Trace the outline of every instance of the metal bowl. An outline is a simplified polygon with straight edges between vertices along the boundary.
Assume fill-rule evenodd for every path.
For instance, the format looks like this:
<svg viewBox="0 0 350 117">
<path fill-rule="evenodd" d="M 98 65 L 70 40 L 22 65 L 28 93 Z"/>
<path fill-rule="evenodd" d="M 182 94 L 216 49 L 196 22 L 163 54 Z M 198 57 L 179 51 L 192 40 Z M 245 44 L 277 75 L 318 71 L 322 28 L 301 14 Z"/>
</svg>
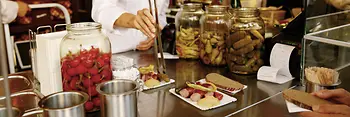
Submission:
<svg viewBox="0 0 350 117">
<path fill-rule="evenodd" d="M 306 80 L 306 92 L 311 93 L 326 89 L 335 89 L 341 84 L 341 80 L 339 78 L 338 82 L 334 83 L 336 84 L 328 85 L 323 85 L 316 83 L 310 81 L 306 79 L 305 82 Z"/>
<path fill-rule="evenodd" d="M 12 107 L 13 117 L 21 117 L 22 116 L 22 112 L 18 109 L 14 107 Z M 0 107 L 0 117 L 7 117 L 7 111 L 6 107 Z"/>
<path fill-rule="evenodd" d="M 28 78 L 21 76 L 8 76 L 8 78 L 10 86 L 9 89 L 10 87 L 10 93 L 12 94 L 18 92 L 25 91 L 23 90 L 33 89 L 33 86 L 31 82 Z M 3 88 L 4 84 L 3 86 L 4 82 L 3 83 L 4 78 L 2 76 L 0 79 L 0 85 L 1 83 L 0 87 Z M 5 96 L 5 94 L 4 90 L 0 90 L 0 97 Z"/>
</svg>

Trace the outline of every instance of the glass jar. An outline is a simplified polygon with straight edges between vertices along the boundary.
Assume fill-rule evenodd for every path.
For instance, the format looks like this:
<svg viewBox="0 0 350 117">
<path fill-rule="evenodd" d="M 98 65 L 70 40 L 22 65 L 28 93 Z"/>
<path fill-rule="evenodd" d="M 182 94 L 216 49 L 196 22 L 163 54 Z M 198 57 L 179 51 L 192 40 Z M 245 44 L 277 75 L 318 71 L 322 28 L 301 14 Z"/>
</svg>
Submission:
<svg viewBox="0 0 350 117">
<path fill-rule="evenodd" d="M 200 50 L 200 58 L 203 63 L 209 65 L 215 66 L 219 66 L 226 65 L 226 61 L 224 57 L 225 49 L 226 51 L 226 46 L 225 41 L 229 32 L 228 24 L 229 19 L 228 8 L 227 6 L 217 5 L 212 5 L 207 7 L 206 8 L 206 12 L 201 18 L 201 37 L 199 46 Z"/>
<path fill-rule="evenodd" d="M 226 57 L 229 68 L 231 72 L 239 74 L 249 74 L 256 73 L 260 67 L 264 64 L 263 59 L 263 53 L 264 40 L 265 40 L 264 36 L 265 32 L 264 23 L 262 19 L 259 15 L 258 9 L 254 8 L 238 8 L 233 10 L 233 16 L 231 19 L 231 23 L 230 34 L 226 41 L 227 48 L 226 49 L 227 52 Z"/>
<path fill-rule="evenodd" d="M 181 10 L 177 13 L 175 22 L 176 24 L 176 50 L 179 57 L 179 58 L 190 59 L 198 59 L 199 57 L 199 49 L 200 29 L 200 17 L 205 13 L 202 9 L 202 5 L 200 4 L 192 3 L 183 4 Z"/>
<path fill-rule="evenodd" d="M 88 112 L 99 110 L 100 105 L 100 100 L 97 93 L 96 89 L 96 85 L 102 82 L 112 80 L 111 63 L 111 45 L 107 36 L 104 35 L 101 31 L 101 24 L 91 22 L 93 23 L 79 23 L 71 24 L 67 25 L 68 34 L 65 36 L 60 45 L 61 69 L 62 74 L 63 90 L 66 91 L 81 91 L 85 92 L 90 95 L 89 101 L 85 103 L 85 110 Z"/>
</svg>

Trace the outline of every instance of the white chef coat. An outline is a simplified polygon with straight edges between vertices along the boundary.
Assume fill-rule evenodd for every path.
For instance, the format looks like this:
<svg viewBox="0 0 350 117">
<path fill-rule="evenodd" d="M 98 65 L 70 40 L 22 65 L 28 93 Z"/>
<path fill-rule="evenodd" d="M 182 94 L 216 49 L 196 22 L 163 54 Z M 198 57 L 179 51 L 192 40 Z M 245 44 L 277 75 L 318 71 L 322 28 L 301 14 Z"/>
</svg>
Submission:
<svg viewBox="0 0 350 117">
<path fill-rule="evenodd" d="M 112 46 L 112 53 L 116 53 L 123 52 L 136 49 L 136 46 L 142 41 L 146 40 L 148 38 L 142 32 L 134 28 L 130 28 L 114 27 L 114 22 L 124 13 L 130 13 L 136 15 L 138 10 L 141 10 L 145 8 L 149 8 L 148 0 L 93 0 L 92 16 L 93 20 L 102 24 L 103 30 L 109 38 Z M 157 0 L 158 11 L 159 17 L 159 21 L 161 26 L 166 26 L 166 11 L 169 4 L 169 0 Z M 153 0 L 152 1 L 152 6 L 154 5 Z M 154 9 L 154 7 L 151 8 Z M 154 10 L 153 13 L 154 15 Z"/>
<path fill-rule="evenodd" d="M 0 0 L 1 4 L 1 11 L 2 19 L 2 23 L 7 24 L 12 22 L 17 17 L 18 11 L 18 4 L 15 2 L 7 0 Z"/>
</svg>

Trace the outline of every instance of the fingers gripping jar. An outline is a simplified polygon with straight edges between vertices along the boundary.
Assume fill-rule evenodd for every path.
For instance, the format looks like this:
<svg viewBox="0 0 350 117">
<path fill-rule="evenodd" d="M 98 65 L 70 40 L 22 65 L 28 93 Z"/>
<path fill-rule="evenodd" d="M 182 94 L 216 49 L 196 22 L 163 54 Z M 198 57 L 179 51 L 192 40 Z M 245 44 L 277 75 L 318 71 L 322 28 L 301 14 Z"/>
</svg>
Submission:
<svg viewBox="0 0 350 117">
<path fill-rule="evenodd" d="M 89 100 L 85 105 L 85 110 L 89 112 L 90 111 L 99 110 L 100 102 L 96 89 L 96 85 L 102 82 L 112 80 L 111 63 L 111 45 L 107 36 L 104 35 L 101 31 L 101 25 L 98 23 L 79 23 L 71 24 L 67 25 L 68 34 L 65 36 L 60 45 L 61 68 L 63 87 L 64 91 L 81 91 L 86 92 L 90 96 Z"/>
<path fill-rule="evenodd" d="M 208 65 L 217 66 L 221 66 L 226 65 L 226 62 L 224 54 L 226 49 L 226 46 L 225 41 L 227 36 L 229 32 L 228 27 L 229 16 L 228 11 L 227 13 L 228 8 L 227 6 L 215 5 L 211 5 L 206 8 L 206 13 L 202 16 L 201 21 L 201 37 L 199 46 L 200 50 L 200 58 L 203 63 Z"/>
<path fill-rule="evenodd" d="M 265 39 L 264 36 L 265 32 L 264 23 L 262 19 L 259 15 L 259 11 L 255 8 L 238 8 L 233 10 L 233 16 L 230 21 L 231 23 L 230 34 L 226 41 L 227 46 L 226 51 L 227 52 L 226 57 L 229 68 L 231 72 L 239 74 L 252 74 L 257 72 L 259 68 L 263 65 L 263 44 Z"/>
<path fill-rule="evenodd" d="M 180 58 L 187 59 L 198 59 L 199 57 L 199 49 L 200 29 L 200 17 L 205 13 L 202 9 L 202 4 L 188 3 L 183 5 L 182 6 L 181 10 L 177 13 L 175 22 L 176 24 L 176 51 Z"/>
</svg>

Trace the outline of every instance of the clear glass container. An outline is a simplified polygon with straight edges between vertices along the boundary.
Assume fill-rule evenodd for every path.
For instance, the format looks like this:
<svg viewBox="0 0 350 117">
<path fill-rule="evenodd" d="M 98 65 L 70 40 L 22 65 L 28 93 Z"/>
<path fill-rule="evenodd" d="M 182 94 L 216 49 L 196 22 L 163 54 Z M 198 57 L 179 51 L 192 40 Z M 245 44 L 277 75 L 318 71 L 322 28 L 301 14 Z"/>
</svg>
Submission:
<svg viewBox="0 0 350 117">
<path fill-rule="evenodd" d="M 102 82 L 112 80 L 111 61 L 111 45 L 107 36 L 104 35 L 101 31 L 101 24 L 97 23 L 79 23 L 71 24 L 67 25 L 68 34 L 65 36 L 60 45 L 61 67 L 63 87 L 64 91 L 82 91 L 88 93 L 90 97 L 88 102 L 85 105 L 85 110 L 89 112 L 90 111 L 94 111 L 99 109 L 100 104 L 100 100 L 96 91 L 96 85 Z"/>
<path fill-rule="evenodd" d="M 217 66 L 221 66 L 226 65 L 226 62 L 224 54 L 226 49 L 226 45 L 225 41 L 227 36 L 229 33 L 229 16 L 228 11 L 227 13 L 228 8 L 227 6 L 217 5 L 211 5 L 206 8 L 206 12 L 201 18 L 201 37 L 199 46 L 200 52 L 200 58 L 203 63 L 208 65 Z"/>
<path fill-rule="evenodd" d="M 330 23 L 330 24 L 336 27 L 327 27 L 327 29 L 311 33 L 305 35 L 303 40 L 302 63 L 302 70 L 301 79 L 302 83 L 306 83 L 305 76 L 307 76 L 305 72 L 305 68 L 315 67 L 319 67 L 331 69 L 337 71 L 339 74 L 339 79 L 344 83 L 339 86 L 341 87 L 348 86 L 348 84 L 343 82 L 347 82 L 349 78 L 348 76 L 350 69 L 350 37 L 349 39 L 350 33 L 350 24 L 341 25 L 337 26 L 338 22 Z M 328 17 L 334 17 L 332 16 L 325 16 Z M 317 18 L 321 20 L 321 17 Z M 310 20 L 312 19 L 307 19 Z"/>
<path fill-rule="evenodd" d="M 230 26 L 230 34 L 227 38 L 226 43 L 227 48 L 226 49 L 226 57 L 229 68 L 231 72 L 239 74 L 252 74 L 257 72 L 258 70 L 264 63 L 262 58 L 264 53 L 263 50 L 265 37 L 264 39 L 265 32 L 264 23 L 262 19 L 259 15 L 258 9 L 254 8 L 238 8 L 233 10 L 233 15 L 230 21 L 231 25 Z"/>
<path fill-rule="evenodd" d="M 205 13 L 202 9 L 202 5 L 200 4 L 192 3 L 183 4 L 181 10 L 177 13 L 175 22 L 176 24 L 176 51 L 180 58 L 189 59 L 198 59 L 199 57 L 199 50 L 200 30 L 200 17 Z"/>
</svg>

